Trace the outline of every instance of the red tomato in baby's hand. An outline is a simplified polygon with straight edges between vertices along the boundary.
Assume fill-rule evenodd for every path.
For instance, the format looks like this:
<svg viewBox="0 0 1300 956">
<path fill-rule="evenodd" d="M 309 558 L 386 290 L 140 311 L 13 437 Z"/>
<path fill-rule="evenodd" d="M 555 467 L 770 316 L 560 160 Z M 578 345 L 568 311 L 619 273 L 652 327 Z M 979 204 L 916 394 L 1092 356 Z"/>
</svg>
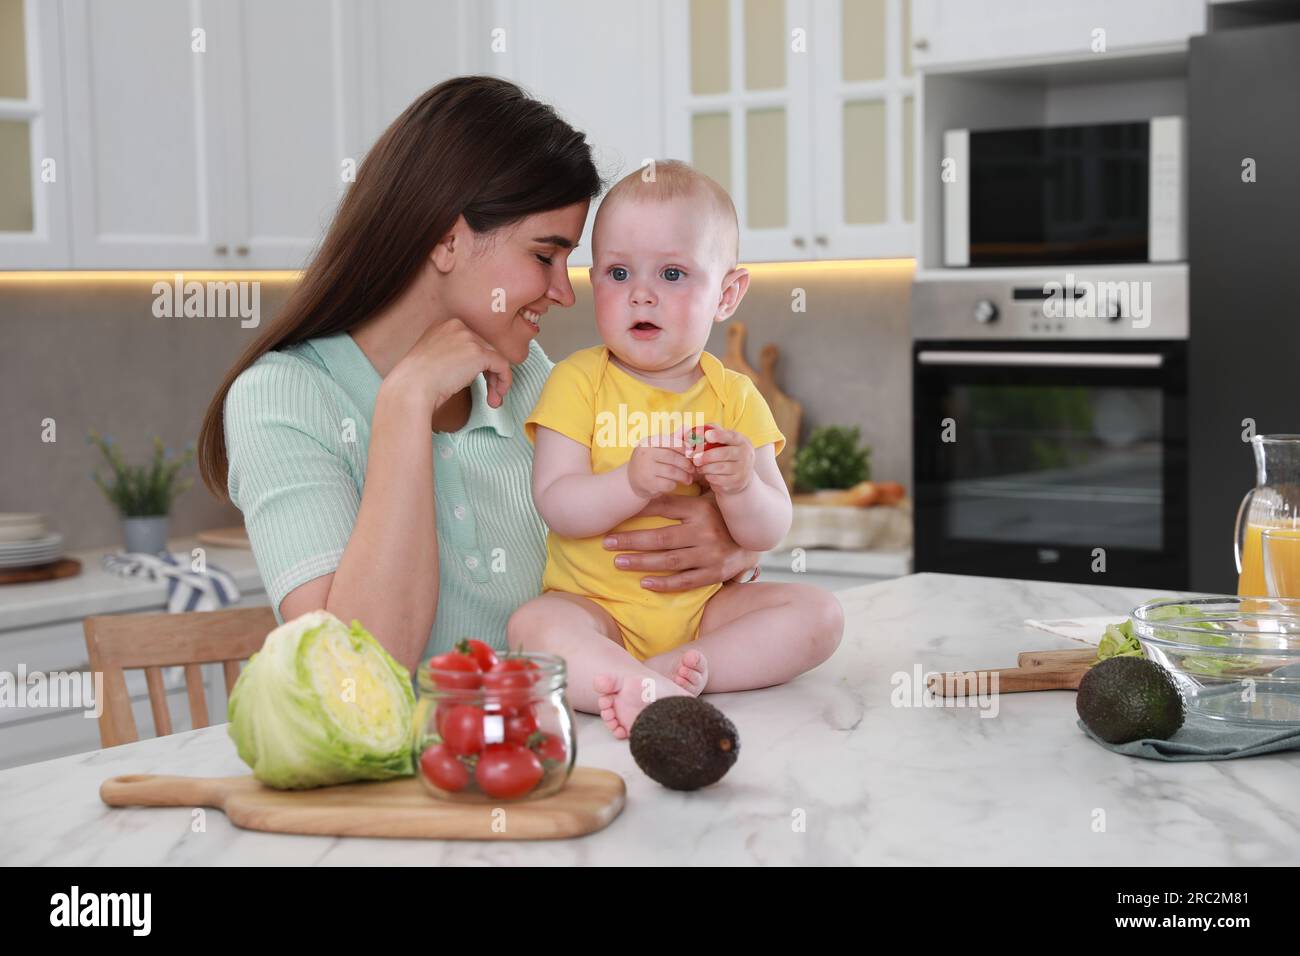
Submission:
<svg viewBox="0 0 1300 956">
<path fill-rule="evenodd" d="M 444 745 L 435 745 L 425 750 L 420 759 L 421 772 L 432 784 L 442 790 L 450 792 L 458 792 L 466 787 L 469 781 L 469 771 L 461 761 Z"/>
<path fill-rule="evenodd" d="M 481 789 L 489 796 L 508 799 L 523 796 L 532 790 L 543 777 L 543 767 L 539 758 L 528 747 L 509 743 L 488 745 L 479 757 L 475 770 L 475 779 Z"/>
<path fill-rule="evenodd" d="M 707 424 L 703 426 L 696 426 L 686 435 L 685 440 L 688 447 L 688 454 L 692 454 L 696 451 L 706 452 L 715 448 L 724 447 L 723 443 L 705 441 L 705 435 L 711 429 L 718 429 L 717 425 Z"/>
<path fill-rule="evenodd" d="M 474 659 L 481 671 L 486 672 L 492 669 L 498 662 L 498 658 L 493 648 L 484 642 L 476 639 L 466 638 L 456 644 L 455 650 L 459 653 L 468 655 Z"/>
</svg>

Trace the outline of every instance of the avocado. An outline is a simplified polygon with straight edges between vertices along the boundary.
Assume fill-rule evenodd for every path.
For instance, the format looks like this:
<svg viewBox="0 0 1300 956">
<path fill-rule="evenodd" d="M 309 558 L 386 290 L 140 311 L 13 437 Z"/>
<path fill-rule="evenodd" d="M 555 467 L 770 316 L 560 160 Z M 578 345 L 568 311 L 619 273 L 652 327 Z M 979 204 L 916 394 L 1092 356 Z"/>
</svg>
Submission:
<svg viewBox="0 0 1300 956">
<path fill-rule="evenodd" d="M 1143 658 L 1120 656 L 1106 659 L 1094 665 L 1079 682 L 1076 707 L 1079 717 L 1096 736 L 1109 743 L 1122 744 L 1141 739 L 1168 739 L 1182 726 L 1184 719 L 1184 701 L 1181 692 L 1168 673 L 1159 664 Z"/>
<path fill-rule="evenodd" d="M 644 708 L 633 723 L 629 739 L 631 754 L 644 773 L 666 787 L 678 790 L 694 790 L 714 783 L 727 773 L 737 759 L 739 744 L 737 732 L 731 721 L 715 707 L 694 697 L 674 696 L 656 700 Z"/>
</svg>

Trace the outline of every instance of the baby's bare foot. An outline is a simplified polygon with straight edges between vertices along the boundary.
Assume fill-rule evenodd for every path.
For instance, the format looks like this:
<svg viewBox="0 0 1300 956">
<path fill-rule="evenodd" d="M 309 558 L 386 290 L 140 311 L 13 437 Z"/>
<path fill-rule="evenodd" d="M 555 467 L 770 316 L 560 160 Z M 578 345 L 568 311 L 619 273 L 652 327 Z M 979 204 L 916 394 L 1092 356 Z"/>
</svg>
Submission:
<svg viewBox="0 0 1300 956">
<path fill-rule="evenodd" d="M 598 705 L 601 718 L 617 739 L 626 739 L 637 716 L 651 702 L 643 699 L 643 681 L 634 676 L 601 674 L 594 677 L 593 686 L 598 695 Z M 686 691 L 674 684 L 666 682 L 655 682 L 655 693 L 660 696 L 687 695 Z"/>
<path fill-rule="evenodd" d="M 644 660 L 645 665 L 672 680 L 692 696 L 697 696 L 703 692 L 708 680 L 708 662 L 703 653 L 687 645 Z"/>
</svg>

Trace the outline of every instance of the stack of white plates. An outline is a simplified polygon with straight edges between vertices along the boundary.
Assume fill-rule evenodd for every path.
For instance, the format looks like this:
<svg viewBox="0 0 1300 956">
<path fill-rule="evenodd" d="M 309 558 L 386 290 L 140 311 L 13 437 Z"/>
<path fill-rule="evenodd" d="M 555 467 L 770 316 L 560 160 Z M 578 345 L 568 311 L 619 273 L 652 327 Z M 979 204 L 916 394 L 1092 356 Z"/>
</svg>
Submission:
<svg viewBox="0 0 1300 956">
<path fill-rule="evenodd" d="M 62 554 L 63 536 L 56 532 L 47 532 L 44 514 L 33 514 L 0 513 L 0 568 L 9 569 L 46 564 L 57 560 Z"/>
</svg>

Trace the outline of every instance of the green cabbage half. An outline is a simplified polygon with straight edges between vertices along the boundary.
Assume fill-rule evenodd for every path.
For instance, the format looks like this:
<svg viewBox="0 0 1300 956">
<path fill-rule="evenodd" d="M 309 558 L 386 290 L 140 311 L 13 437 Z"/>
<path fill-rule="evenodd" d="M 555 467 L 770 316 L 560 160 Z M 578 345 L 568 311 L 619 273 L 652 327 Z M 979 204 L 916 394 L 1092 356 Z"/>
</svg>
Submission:
<svg viewBox="0 0 1300 956">
<path fill-rule="evenodd" d="M 322 610 L 307 613 L 274 629 L 267 637 L 260 651 L 252 655 L 231 692 L 228 708 L 229 732 L 239 755 L 263 784 L 280 789 L 304 789 L 355 780 L 375 780 L 411 775 L 415 770 L 412 750 L 414 697 L 409 672 L 389 655 L 378 641 L 354 619 L 350 628 L 332 614 Z"/>
</svg>

